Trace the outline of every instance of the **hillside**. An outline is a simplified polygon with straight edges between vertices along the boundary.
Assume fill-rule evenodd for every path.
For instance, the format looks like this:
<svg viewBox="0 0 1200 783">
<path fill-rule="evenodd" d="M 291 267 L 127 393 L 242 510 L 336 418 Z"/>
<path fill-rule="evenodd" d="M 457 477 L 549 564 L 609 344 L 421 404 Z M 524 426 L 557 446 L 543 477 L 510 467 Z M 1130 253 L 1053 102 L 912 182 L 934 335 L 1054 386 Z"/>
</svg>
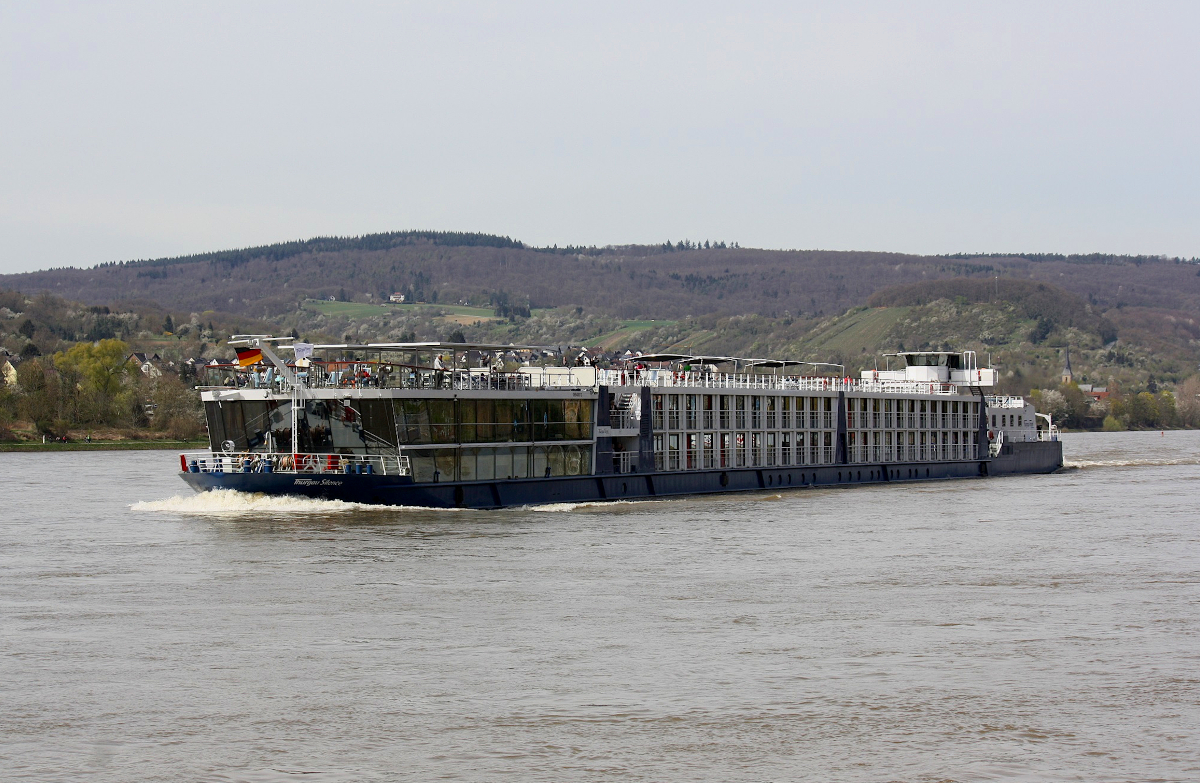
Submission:
<svg viewBox="0 0 1200 783">
<path fill-rule="evenodd" d="M 143 298 L 175 312 L 222 311 L 269 320 L 297 310 L 306 299 L 334 299 L 377 304 L 393 292 L 406 292 L 408 300 L 477 307 L 557 308 L 583 306 L 586 310 L 624 320 L 675 319 L 707 315 L 753 314 L 778 318 L 821 318 L 861 305 L 882 288 L 948 278 L 1027 280 L 1051 283 L 1076 294 L 1097 308 L 1135 307 L 1185 311 L 1200 309 L 1200 267 L 1190 261 L 1139 256 L 991 256 L 933 257 L 873 252 L 777 251 L 688 243 L 597 248 L 532 248 L 506 237 L 428 232 L 399 232 L 352 238 L 325 238 L 184 257 L 112 263 L 86 269 L 67 268 L 0 277 L 0 286 L 35 294 L 44 291 L 93 305 Z"/>
<path fill-rule="evenodd" d="M 1070 347 L 1078 379 L 1140 389 L 1183 380 L 1200 366 L 1200 266 L 1195 260 L 1118 256 L 1007 255 L 930 257 L 871 252 L 769 251 L 708 242 L 593 248 L 534 248 L 507 237 L 415 231 L 346 238 L 324 238 L 184 257 L 112 263 L 89 269 L 60 269 L 0 277 L 0 286 L 19 287 L 24 316 L 0 321 L 0 337 L 8 350 L 55 352 L 75 341 L 116 336 L 167 354 L 201 353 L 233 330 L 293 332 L 310 339 L 340 341 L 462 339 L 654 351 L 668 349 L 743 356 L 776 356 L 843 363 L 851 371 L 873 367 L 878 355 L 904 348 L 972 349 L 1001 368 L 1005 390 L 1017 393 L 1055 385 L 1065 347 Z M 386 302 L 392 292 L 405 293 L 403 305 Z M 46 304 L 75 299 L 83 304 L 58 307 Z M 38 316 L 56 308 L 62 318 Z M 178 328 L 162 328 L 169 315 Z"/>
</svg>

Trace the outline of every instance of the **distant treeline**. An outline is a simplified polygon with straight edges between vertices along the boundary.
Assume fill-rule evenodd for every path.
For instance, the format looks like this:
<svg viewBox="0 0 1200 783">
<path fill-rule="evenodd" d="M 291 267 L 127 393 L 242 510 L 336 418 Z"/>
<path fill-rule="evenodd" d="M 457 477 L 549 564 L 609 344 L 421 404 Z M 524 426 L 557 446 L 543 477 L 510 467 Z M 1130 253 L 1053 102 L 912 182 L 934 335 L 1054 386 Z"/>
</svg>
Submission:
<svg viewBox="0 0 1200 783">
<path fill-rule="evenodd" d="M 971 255 L 917 256 L 897 253 L 750 249 L 723 241 L 681 239 L 652 245 L 534 248 L 509 237 L 478 233 L 403 231 L 347 238 L 328 237 L 182 257 L 110 264 L 90 269 L 64 269 L 0 276 L 0 284 L 32 293 L 43 291 L 96 305 L 142 297 L 175 312 L 229 312 L 258 319 L 277 318 L 295 311 L 307 297 L 376 303 L 394 293 L 406 293 L 406 300 L 495 307 L 491 295 L 501 289 L 530 309 L 583 306 L 591 313 L 626 319 L 673 319 L 708 314 L 752 314 L 782 318 L 828 317 L 862 304 L 880 289 L 922 281 L 955 279 L 1036 281 L 1053 284 L 1084 298 L 1097 312 L 1124 307 L 1149 307 L 1183 312 L 1200 310 L 1200 278 L 1194 263 L 1169 263 L 1152 256 Z"/>
<path fill-rule="evenodd" d="M 1200 264 L 1200 258 L 1190 258 L 1143 255 L 1125 255 L 1096 253 L 1086 254 L 1021 253 L 1020 253 L 960 253 L 956 254 L 947 254 L 940 257 L 965 260 L 983 258 L 993 258 L 997 259 L 1020 258 L 1042 263 L 1051 261 L 1078 264 L 1090 264 L 1109 265 L 1132 264 L 1138 267 L 1145 263 L 1158 263 L 1162 262 Z"/>
<path fill-rule="evenodd" d="M 190 263 L 207 262 L 220 264 L 233 268 L 253 260 L 264 259 L 276 262 L 304 254 L 352 251 L 377 251 L 423 243 L 451 247 L 525 248 L 524 244 L 507 237 L 478 233 L 413 230 L 372 234 L 355 237 L 319 237 L 269 245 L 166 258 L 111 262 L 98 265 L 98 268 L 118 266 L 159 267 Z M 155 276 L 139 273 L 139 276 Z"/>
</svg>

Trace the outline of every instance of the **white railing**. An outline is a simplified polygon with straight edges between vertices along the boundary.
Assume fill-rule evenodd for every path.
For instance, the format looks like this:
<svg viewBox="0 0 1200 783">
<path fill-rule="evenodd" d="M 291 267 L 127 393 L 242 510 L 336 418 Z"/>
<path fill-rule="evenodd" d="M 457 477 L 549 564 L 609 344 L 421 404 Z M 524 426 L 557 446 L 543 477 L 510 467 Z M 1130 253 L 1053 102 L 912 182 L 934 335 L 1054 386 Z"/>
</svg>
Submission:
<svg viewBox="0 0 1200 783">
<path fill-rule="evenodd" d="M 199 473 L 272 473 L 295 474 L 359 474 L 412 475 L 408 456 L 380 455 L 307 454 L 249 452 L 228 454 L 216 452 L 181 453 L 181 467 L 184 472 Z"/>
<path fill-rule="evenodd" d="M 640 423 L 639 417 L 635 415 L 633 411 L 622 409 L 610 410 L 610 427 L 614 430 L 623 430 L 638 429 Z"/>
<path fill-rule="evenodd" d="M 792 376 L 763 375 L 748 373 L 728 373 L 657 370 L 597 370 L 596 381 L 599 385 L 618 386 L 647 386 L 659 388 L 741 389 L 868 392 L 923 395 L 940 394 L 958 394 L 958 385 L 936 382 L 923 382 Z"/>
</svg>

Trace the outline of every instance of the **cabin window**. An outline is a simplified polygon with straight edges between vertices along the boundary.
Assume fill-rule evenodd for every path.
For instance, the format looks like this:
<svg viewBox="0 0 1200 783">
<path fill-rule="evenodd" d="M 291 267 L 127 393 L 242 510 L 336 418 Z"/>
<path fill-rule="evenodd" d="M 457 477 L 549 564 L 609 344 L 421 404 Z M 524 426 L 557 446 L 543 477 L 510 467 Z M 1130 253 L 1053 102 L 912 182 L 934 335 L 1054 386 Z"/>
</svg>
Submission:
<svg viewBox="0 0 1200 783">
<path fill-rule="evenodd" d="M 513 471 L 513 465 L 512 452 L 507 448 L 499 448 L 494 450 L 495 468 L 494 474 L 496 479 L 507 479 L 512 477 Z"/>
<path fill-rule="evenodd" d="M 565 449 L 560 445 L 551 446 L 546 449 L 547 461 L 550 476 L 560 476 L 567 475 L 567 462 Z"/>
<path fill-rule="evenodd" d="M 680 429 L 680 395 L 674 394 L 668 396 L 668 417 L 667 428 L 675 430 Z"/>
<path fill-rule="evenodd" d="M 590 459 L 590 449 L 577 445 L 570 445 L 565 447 L 564 452 L 564 475 L 584 475 L 591 472 Z"/>
<path fill-rule="evenodd" d="M 459 474 L 461 480 L 504 480 L 517 476 L 526 476 L 528 472 L 528 452 L 526 448 L 511 449 L 506 447 L 474 449 L 460 449 Z"/>
</svg>

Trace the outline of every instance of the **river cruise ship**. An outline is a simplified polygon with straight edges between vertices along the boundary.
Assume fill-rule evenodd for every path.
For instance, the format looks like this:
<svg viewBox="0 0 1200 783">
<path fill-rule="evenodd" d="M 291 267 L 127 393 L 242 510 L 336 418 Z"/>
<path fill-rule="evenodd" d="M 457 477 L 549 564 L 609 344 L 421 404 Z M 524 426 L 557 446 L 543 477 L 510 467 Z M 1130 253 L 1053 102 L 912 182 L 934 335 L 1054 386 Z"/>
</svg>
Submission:
<svg viewBox="0 0 1200 783">
<path fill-rule="evenodd" d="M 849 377 L 836 366 L 780 360 L 670 354 L 642 355 L 618 367 L 540 366 L 547 349 L 529 346 L 446 343 L 406 343 L 314 345 L 260 336 L 236 337 L 241 372 L 229 373 L 222 385 L 201 387 L 211 450 L 180 455 L 182 478 L 198 491 L 220 488 L 407 506 L 493 508 L 518 505 L 664 497 L 694 494 L 981 477 L 1054 471 L 1062 466 L 1062 449 L 1052 422 L 1020 398 L 990 394 L 996 371 L 978 366 L 974 352 L 908 351 L 886 357 L 898 367 Z"/>
</svg>

